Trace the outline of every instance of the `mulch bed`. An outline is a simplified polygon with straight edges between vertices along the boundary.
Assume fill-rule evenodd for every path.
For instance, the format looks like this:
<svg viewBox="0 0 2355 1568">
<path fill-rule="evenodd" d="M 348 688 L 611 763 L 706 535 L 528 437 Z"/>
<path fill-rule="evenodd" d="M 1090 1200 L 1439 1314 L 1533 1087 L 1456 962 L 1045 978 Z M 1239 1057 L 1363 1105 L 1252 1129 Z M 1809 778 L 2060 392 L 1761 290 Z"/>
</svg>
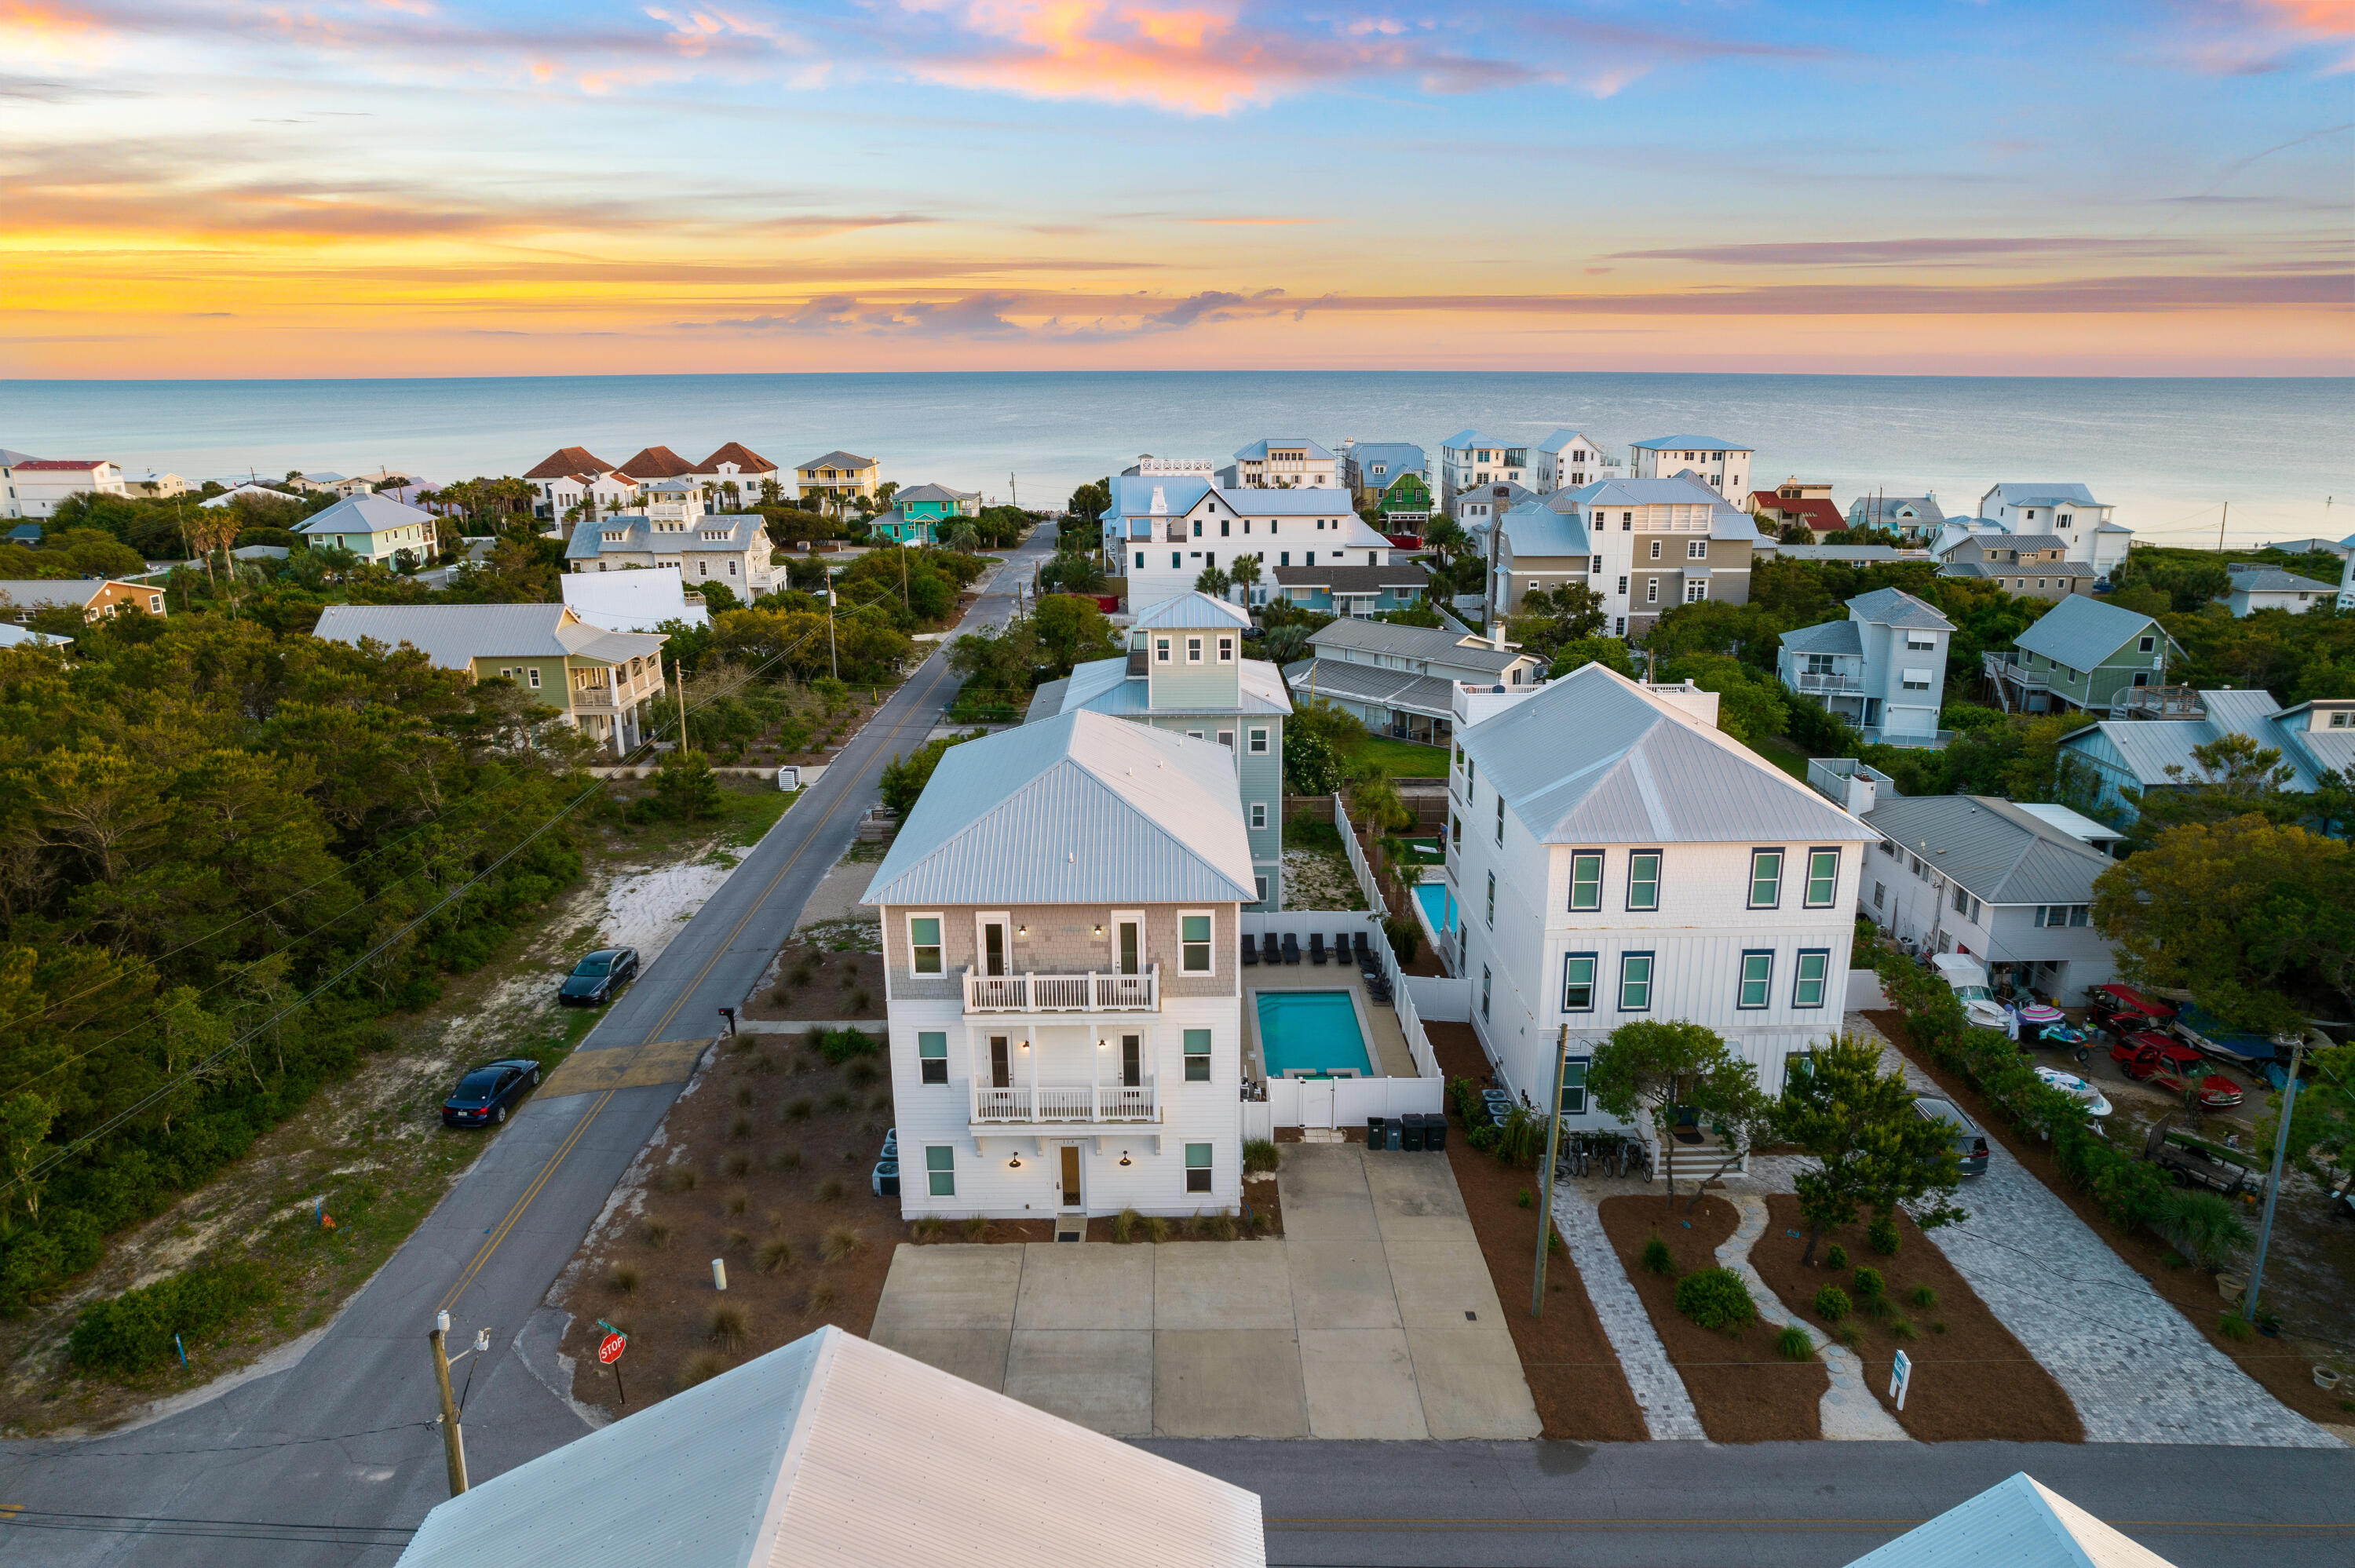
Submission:
<svg viewBox="0 0 2355 1568">
<path fill-rule="evenodd" d="M 798 941 L 786 943 L 773 969 L 778 980 L 746 998 L 741 1015 L 748 1021 L 789 1022 L 796 1020 L 885 1020 L 884 962 L 880 953 L 833 951 L 825 947 Z M 805 972 L 809 977 L 805 983 L 794 984 L 794 976 Z"/>
<path fill-rule="evenodd" d="M 1708 1437 L 1722 1444 L 1820 1438 L 1819 1402 L 1829 1387 L 1829 1374 L 1820 1361 L 1793 1361 L 1775 1351 L 1776 1329 L 1757 1319 L 1737 1335 L 1702 1328 L 1676 1310 L 1676 1279 L 1645 1269 L 1640 1262 L 1648 1238 L 1657 1233 L 1668 1244 L 1678 1277 L 1718 1266 L 1713 1251 L 1739 1228 L 1740 1212 L 1721 1197 L 1707 1196 L 1688 1214 L 1681 1198 L 1673 1203 L 1644 1194 L 1606 1198 L 1598 1207 L 1603 1226 L 1685 1386 Z"/>
<path fill-rule="evenodd" d="M 2351 1418 L 2339 1393 L 2328 1393 L 2313 1385 L 2312 1366 L 2322 1358 L 2323 1346 L 2303 1351 L 2286 1340 L 2259 1339 L 2244 1344 L 2223 1336 L 2217 1326 L 2225 1304 L 2209 1271 L 2165 1264 L 2173 1250 L 2153 1234 L 2126 1234 L 2113 1224 L 2092 1195 L 2081 1191 L 2060 1171 L 2047 1145 L 2024 1139 L 1973 1087 L 1913 1045 L 1902 1012 L 1872 1009 L 1864 1014 L 1895 1047 L 1963 1107 L 2008 1153 L 2065 1203 L 2215 1348 L 2287 1407 L 2313 1420 L 2343 1424 Z"/>
<path fill-rule="evenodd" d="M 1465 1127 L 1451 1115 L 1447 1155 L 1498 1297 L 1547 1438 L 1582 1441 L 1644 1441 L 1649 1432 L 1575 1267 L 1565 1253 L 1557 1252 L 1548 1261 L 1545 1312 L 1534 1319 L 1527 1311 L 1534 1282 L 1538 1210 L 1519 1207 L 1520 1193 L 1534 1189 L 1536 1172 L 1499 1165 L 1492 1155 L 1469 1148 Z M 1469 1025 L 1434 1022 L 1424 1025 L 1442 1069 L 1448 1075 L 1485 1079 L 1488 1069 Z"/>
<path fill-rule="evenodd" d="M 1995 1317 L 1928 1236 L 1901 1211 L 1899 1252 L 1886 1256 L 1870 1251 L 1862 1224 L 1826 1231 L 1813 1266 L 1801 1266 L 1806 1231 L 1796 1195 L 1775 1194 L 1767 1199 L 1773 1223 L 1751 1253 L 1752 1264 L 1791 1312 L 1829 1333 L 1836 1325 L 1815 1310 L 1814 1296 L 1824 1284 L 1838 1285 L 1854 1298 L 1853 1271 L 1862 1266 L 1879 1270 L 1900 1317 L 1880 1320 L 1860 1308 L 1848 1319 L 1863 1335 L 1853 1348 L 1863 1362 L 1868 1387 L 1912 1436 L 1923 1441 L 2082 1442 L 2083 1430 L 2067 1393 Z M 1902 1348 L 1915 1367 L 1903 1410 L 1897 1410 L 1888 1393 L 1895 1350 Z M 1849 1267 L 1835 1270 L 1823 1266 L 1828 1247 L 1844 1246 Z M 1916 1305 L 1912 1293 L 1925 1286 L 1938 1294 L 1934 1306 Z M 1891 1323 L 1909 1321 L 1919 1337 L 1909 1340 L 1891 1331 Z"/>
</svg>

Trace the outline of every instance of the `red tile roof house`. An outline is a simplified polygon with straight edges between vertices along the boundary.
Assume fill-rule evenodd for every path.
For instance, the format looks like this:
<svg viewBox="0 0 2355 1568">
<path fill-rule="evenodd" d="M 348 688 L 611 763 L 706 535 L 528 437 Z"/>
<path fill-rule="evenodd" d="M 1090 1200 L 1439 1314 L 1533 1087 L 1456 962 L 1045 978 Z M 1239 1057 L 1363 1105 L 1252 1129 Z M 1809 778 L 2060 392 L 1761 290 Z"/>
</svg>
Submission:
<svg viewBox="0 0 2355 1568">
<path fill-rule="evenodd" d="M 1848 530 L 1849 523 L 1829 498 L 1829 483 L 1806 482 L 1788 478 L 1774 491 L 1751 491 L 1748 509 L 1763 527 L 1778 531 L 1788 524 L 1801 524 L 1809 528 L 1814 542 L 1820 544 L 1828 534 Z"/>
<path fill-rule="evenodd" d="M 559 521 L 574 507 L 593 503 L 598 513 L 608 515 L 628 509 L 637 503 L 639 481 L 618 471 L 582 447 L 561 448 L 522 476 L 532 485 L 538 498 L 535 508 L 542 517 Z"/>
</svg>

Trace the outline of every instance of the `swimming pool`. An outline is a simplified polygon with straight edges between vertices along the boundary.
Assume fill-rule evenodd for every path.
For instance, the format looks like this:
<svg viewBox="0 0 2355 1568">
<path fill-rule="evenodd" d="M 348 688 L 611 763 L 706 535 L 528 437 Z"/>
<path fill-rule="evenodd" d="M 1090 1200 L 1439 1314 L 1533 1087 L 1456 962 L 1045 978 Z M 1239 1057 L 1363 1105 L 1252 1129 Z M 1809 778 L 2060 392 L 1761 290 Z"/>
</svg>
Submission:
<svg viewBox="0 0 2355 1568">
<path fill-rule="evenodd" d="M 1261 991 L 1256 999 L 1259 1036 L 1268 1075 L 1272 1078 L 1300 1073 L 1352 1072 L 1359 1075 L 1372 1075 L 1369 1061 L 1350 995 L 1347 991 Z"/>
<path fill-rule="evenodd" d="M 1423 882 L 1414 886 L 1413 895 L 1433 935 L 1444 935 L 1452 929 L 1454 922 L 1445 884 L 1442 882 Z"/>
</svg>

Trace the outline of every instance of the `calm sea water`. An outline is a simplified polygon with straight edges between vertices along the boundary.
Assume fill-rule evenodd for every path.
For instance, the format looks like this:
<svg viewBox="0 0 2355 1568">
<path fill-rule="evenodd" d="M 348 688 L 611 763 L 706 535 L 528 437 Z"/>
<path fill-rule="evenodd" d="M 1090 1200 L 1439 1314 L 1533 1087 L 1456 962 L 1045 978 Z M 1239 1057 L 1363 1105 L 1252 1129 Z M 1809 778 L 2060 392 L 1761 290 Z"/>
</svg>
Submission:
<svg viewBox="0 0 2355 1568">
<path fill-rule="evenodd" d="M 1035 505 L 1060 503 L 1076 484 L 1126 465 L 1139 454 L 1219 459 L 1261 436 L 1414 441 L 1435 456 L 1444 437 L 1472 425 L 1506 442 L 1534 442 L 1561 425 L 1585 430 L 1617 450 L 1635 439 L 1694 432 L 1755 445 L 1754 477 L 1763 486 L 1789 474 L 1830 482 L 1839 503 L 1870 490 L 1936 493 L 1946 510 L 1969 512 L 1996 481 L 2082 481 L 2119 507 L 2118 519 L 2158 543 L 2212 541 L 2223 503 L 2234 542 L 2355 531 L 2355 380 L 1964 378 L 1602 374 L 1154 372 L 729 376 L 190 382 L 12 382 L 0 385 L 0 446 L 49 457 L 104 458 L 205 479 L 252 471 L 407 470 L 437 480 L 524 471 L 557 447 L 580 444 L 613 464 L 657 443 L 697 461 L 723 441 L 740 440 L 783 468 L 837 447 L 881 458 L 887 479 L 938 482 Z"/>
</svg>

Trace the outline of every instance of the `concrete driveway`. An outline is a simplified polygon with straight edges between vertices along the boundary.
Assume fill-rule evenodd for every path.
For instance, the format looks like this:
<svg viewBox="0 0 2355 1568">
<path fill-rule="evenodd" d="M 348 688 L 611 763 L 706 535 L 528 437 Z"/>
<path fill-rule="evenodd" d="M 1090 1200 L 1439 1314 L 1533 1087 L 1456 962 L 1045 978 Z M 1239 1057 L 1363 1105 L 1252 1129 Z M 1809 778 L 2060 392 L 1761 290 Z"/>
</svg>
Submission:
<svg viewBox="0 0 2355 1568">
<path fill-rule="evenodd" d="M 1284 1240 L 1148 1245 L 902 1245 L 897 1250 L 870 1337 L 939 1367 L 1112 1436 L 1165 1437 L 1529 1438 L 1540 1426 L 1498 1303 L 1444 1156 L 1377 1152 L 1347 1145 L 1286 1145 L 1278 1181 L 1287 1234 Z"/>
</svg>

